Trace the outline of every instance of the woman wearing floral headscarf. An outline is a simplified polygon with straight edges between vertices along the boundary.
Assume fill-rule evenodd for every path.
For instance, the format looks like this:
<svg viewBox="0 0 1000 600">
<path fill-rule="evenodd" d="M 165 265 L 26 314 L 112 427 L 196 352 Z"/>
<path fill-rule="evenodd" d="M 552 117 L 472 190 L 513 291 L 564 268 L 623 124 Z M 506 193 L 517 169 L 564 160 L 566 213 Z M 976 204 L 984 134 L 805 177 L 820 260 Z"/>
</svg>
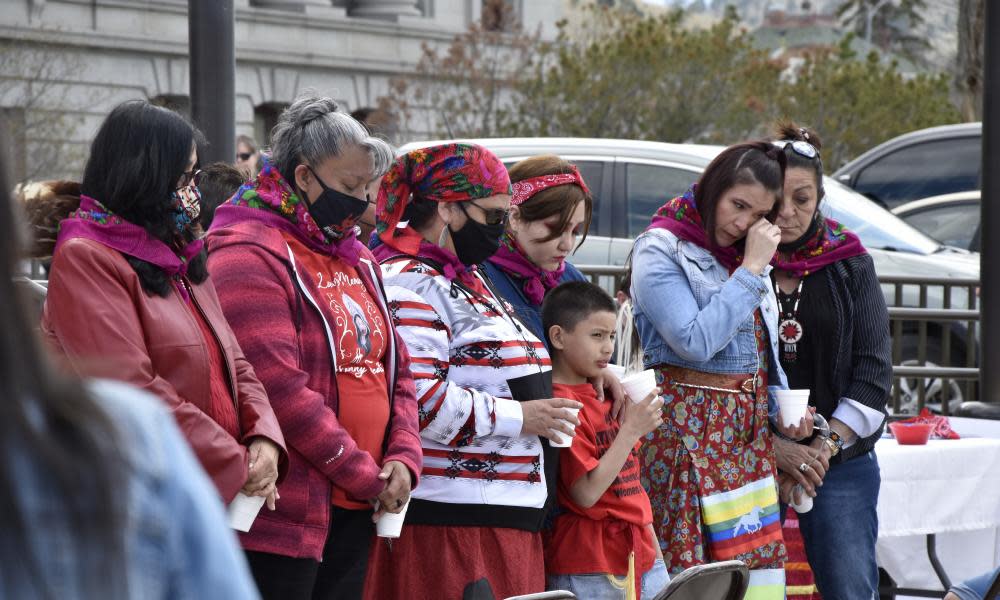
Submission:
<svg viewBox="0 0 1000 600">
<path fill-rule="evenodd" d="M 539 532 L 550 493 L 552 457 L 543 451 L 542 437 L 554 436 L 554 429 L 571 434 L 576 418 L 565 408 L 580 408 L 579 402 L 551 398 L 551 365 L 544 344 L 512 315 L 511 307 L 496 295 L 489 280 L 475 267 L 496 252 L 505 228 L 511 199 L 511 185 L 504 165 L 487 149 L 472 144 L 449 144 L 413 151 L 400 157 L 384 178 L 378 199 L 377 228 L 382 244 L 374 251 L 381 262 L 394 323 L 411 353 L 424 457 L 420 488 L 414 491 L 400 539 L 376 545 L 366 583 L 366 598 L 461 598 L 469 586 L 489 586 L 497 598 L 545 590 L 543 549 Z"/>
<path fill-rule="evenodd" d="M 589 189 L 575 166 L 555 155 L 541 155 L 522 160 L 511 167 L 509 172 L 513 186 L 511 217 L 499 249 L 482 267 L 496 286 L 498 293 L 514 306 L 517 315 L 539 339 L 544 339 L 541 315 L 542 301 L 547 291 L 567 281 L 585 281 L 586 277 L 565 259 L 577 248 L 576 237 L 586 238 L 591 218 L 592 198 Z"/>
</svg>

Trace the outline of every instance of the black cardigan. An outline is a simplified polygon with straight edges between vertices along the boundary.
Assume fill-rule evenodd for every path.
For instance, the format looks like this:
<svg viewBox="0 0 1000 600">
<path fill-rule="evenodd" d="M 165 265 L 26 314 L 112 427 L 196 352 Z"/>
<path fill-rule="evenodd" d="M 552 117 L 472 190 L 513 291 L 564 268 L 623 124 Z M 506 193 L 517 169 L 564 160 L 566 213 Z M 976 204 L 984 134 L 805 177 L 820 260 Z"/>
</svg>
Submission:
<svg viewBox="0 0 1000 600">
<path fill-rule="evenodd" d="M 848 398 L 873 409 L 884 413 L 892 382 L 891 343 L 888 313 L 882 291 L 877 278 L 871 256 L 867 254 L 839 261 L 823 269 L 813 276 L 825 278 L 834 310 L 829 316 L 833 321 L 827 354 L 833 358 L 827 376 L 833 399 Z M 872 436 L 858 440 L 833 459 L 834 463 L 844 461 L 872 450 L 884 427 L 884 423 Z"/>
</svg>

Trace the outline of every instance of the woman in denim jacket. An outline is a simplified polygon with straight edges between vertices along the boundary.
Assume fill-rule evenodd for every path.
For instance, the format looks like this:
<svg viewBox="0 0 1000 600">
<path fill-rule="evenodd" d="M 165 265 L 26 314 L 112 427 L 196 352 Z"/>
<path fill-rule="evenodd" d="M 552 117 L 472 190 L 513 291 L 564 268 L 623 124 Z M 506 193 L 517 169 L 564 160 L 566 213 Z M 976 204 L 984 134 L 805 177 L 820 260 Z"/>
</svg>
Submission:
<svg viewBox="0 0 1000 600">
<path fill-rule="evenodd" d="M 768 276 L 781 231 L 768 220 L 782 194 L 785 159 L 779 149 L 766 142 L 739 144 L 725 150 L 708 166 L 698 183 L 682 196 L 666 203 L 655 215 L 648 230 L 636 240 L 633 252 L 632 294 L 636 326 L 642 342 L 644 366 L 655 369 L 664 393 L 664 425 L 648 437 L 642 451 L 644 482 L 652 502 L 655 526 L 671 571 L 676 572 L 693 565 L 721 560 L 741 559 L 751 567 L 751 585 L 757 597 L 783 599 L 785 550 L 780 527 L 769 417 L 769 389 L 788 387 L 776 355 L 777 307 Z M 809 416 L 783 433 L 798 438 L 812 428 Z"/>
</svg>

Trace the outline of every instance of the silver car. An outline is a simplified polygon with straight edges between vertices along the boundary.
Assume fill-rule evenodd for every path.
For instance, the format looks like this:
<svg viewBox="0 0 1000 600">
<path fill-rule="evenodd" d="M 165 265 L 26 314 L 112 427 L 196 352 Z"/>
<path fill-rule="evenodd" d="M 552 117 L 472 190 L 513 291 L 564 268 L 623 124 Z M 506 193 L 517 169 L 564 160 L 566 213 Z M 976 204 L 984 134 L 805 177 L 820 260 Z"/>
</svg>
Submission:
<svg viewBox="0 0 1000 600">
<path fill-rule="evenodd" d="M 981 192 L 977 190 L 940 195 L 908 202 L 893 209 L 892 212 L 917 229 L 944 244 L 979 252 L 981 245 Z"/>
<path fill-rule="evenodd" d="M 480 144 L 492 150 L 509 166 L 522 159 L 539 154 L 556 154 L 577 165 L 592 191 L 595 201 L 591 229 L 586 241 L 571 258 L 578 265 L 625 265 L 634 239 L 648 226 L 652 214 L 669 198 L 682 194 L 723 147 L 717 146 L 590 138 L 497 138 L 461 140 Z M 963 279 L 979 279 L 979 254 L 943 245 L 912 227 L 874 202 L 829 177 L 824 177 L 824 212 L 857 233 L 872 256 L 880 278 L 912 277 L 945 277 Z M 968 329 L 965 323 L 941 324 L 931 323 L 928 328 L 927 365 L 941 361 L 942 338 L 950 331 L 950 364 L 965 365 Z M 902 343 L 902 364 L 915 364 L 917 353 L 917 328 L 915 323 L 906 322 Z M 896 301 L 894 286 L 884 285 L 888 305 L 921 306 L 920 292 L 916 286 L 903 286 L 901 303 Z M 943 306 L 943 287 L 928 286 L 925 307 L 938 308 Z M 969 297 L 964 287 L 952 290 L 951 306 L 958 309 L 968 306 Z M 402 152 L 456 140 L 413 142 L 400 148 Z M 933 388 L 940 382 L 903 382 L 905 389 L 921 384 Z M 962 391 L 956 384 L 949 392 L 951 398 L 962 399 Z"/>
</svg>

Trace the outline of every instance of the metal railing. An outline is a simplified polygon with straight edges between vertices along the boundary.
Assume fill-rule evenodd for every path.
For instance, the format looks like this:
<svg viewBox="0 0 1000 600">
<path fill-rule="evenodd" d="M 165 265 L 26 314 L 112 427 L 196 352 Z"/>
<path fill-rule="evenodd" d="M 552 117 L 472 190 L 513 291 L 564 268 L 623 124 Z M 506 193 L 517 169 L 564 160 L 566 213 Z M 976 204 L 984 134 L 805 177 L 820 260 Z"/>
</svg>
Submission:
<svg viewBox="0 0 1000 600">
<path fill-rule="evenodd" d="M 958 402 L 977 399 L 980 373 L 978 366 L 979 330 L 980 315 L 978 297 L 979 279 L 899 276 L 879 278 L 884 290 L 888 289 L 887 300 L 892 331 L 893 347 L 894 382 L 891 404 L 895 412 L 915 412 L 928 405 L 944 414 L 949 414 Z M 915 347 L 904 347 L 904 343 L 915 338 Z M 935 340 L 937 348 L 936 356 L 929 354 Z"/>
<path fill-rule="evenodd" d="M 894 413 L 916 412 L 926 406 L 948 415 L 959 402 L 977 399 L 980 375 L 978 364 L 979 320 L 978 279 L 906 276 L 908 277 L 879 277 L 887 298 L 892 339 L 893 383 L 890 405 Z M 576 265 L 580 271 L 612 294 L 617 290 L 625 273 L 624 266 Z M 37 279 L 19 276 L 18 283 L 27 290 L 34 305 L 40 311 L 46 291 L 46 281 Z"/>
<path fill-rule="evenodd" d="M 978 366 L 978 335 L 980 318 L 978 296 L 979 280 L 961 278 L 900 276 L 879 278 L 889 306 L 893 364 L 893 386 L 890 405 L 894 413 L 916 412 L 926 406 L 948 415 L 960 401 L 977 399 L 980 374 Z M 578 269 L 596 283 L 611 293 L 617 290 L 626 271 L 623 266 L 577 265 Z"/>
</svg>

